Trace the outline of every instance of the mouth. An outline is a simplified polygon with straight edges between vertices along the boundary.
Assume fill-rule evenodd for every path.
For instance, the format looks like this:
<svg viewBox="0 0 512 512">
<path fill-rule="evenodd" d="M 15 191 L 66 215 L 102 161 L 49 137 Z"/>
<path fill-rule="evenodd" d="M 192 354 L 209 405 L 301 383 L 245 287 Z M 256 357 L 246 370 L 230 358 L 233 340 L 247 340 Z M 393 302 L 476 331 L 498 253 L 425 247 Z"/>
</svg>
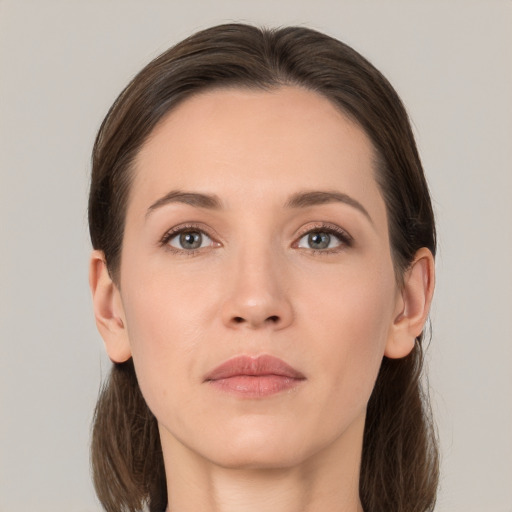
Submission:
<svg viewBox="0 0 512 512">
<path fill-rule="evenodd" d="M 303 374 L 280 359 L 269 355 L 263 355 L 258 357 L 238 356 L 228 360 L 207 374 L 204 381 L 219 391 L 248 398 L 262 398 L 295 388 L 307 379 Z"/>
</svg>

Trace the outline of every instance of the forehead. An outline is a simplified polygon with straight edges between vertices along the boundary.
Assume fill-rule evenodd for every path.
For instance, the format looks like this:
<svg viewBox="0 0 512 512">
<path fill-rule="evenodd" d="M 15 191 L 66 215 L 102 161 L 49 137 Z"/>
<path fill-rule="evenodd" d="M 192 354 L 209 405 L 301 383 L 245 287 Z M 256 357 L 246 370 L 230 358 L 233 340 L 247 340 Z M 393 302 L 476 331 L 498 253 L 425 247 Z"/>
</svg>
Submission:
<svg viewBox="0 0 512 512">
<path fill-rule="evenodd" d="M 335 189 L 358 196 L 371 192 L 376 198 L 380 195 L 374 179 L 374 153 L 372 145 L 366 133 L 322 95 L 301 88 L 285 86 L 273 90 L 223 89 L 204 92 L 187 99 L 168 114 L 155 128 L 137 156 L 131 202 L 137 202 L 143 194 L 148 202 L 154 200 L 163 193 L 175 189 L 192 189 L 226 196 L 227 201 L 241 195 L 267 200 L 270 192 L 281 199 L 298 190 Z"/>
</svg>

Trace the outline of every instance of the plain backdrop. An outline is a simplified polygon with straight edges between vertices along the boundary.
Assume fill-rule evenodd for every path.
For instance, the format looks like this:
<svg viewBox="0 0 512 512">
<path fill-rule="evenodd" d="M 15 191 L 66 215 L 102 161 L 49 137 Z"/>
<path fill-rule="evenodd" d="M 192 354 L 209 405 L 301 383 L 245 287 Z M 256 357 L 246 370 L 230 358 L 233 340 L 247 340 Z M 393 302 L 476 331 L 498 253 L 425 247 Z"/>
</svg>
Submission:
<svg viewBox="0 0 512 512">
<path fill-rule="evenodd" d="M 346 41 L 373 62 L 394 84 L 410 112 L 435 205 L 440 239 L 437 293 L 432 313 L 433 337 L 428 357 L 430 379 L 442 450 L 442 473 L 437 512 L 512 512 L 512 143 L 512 1 L 397 1 L 289 0 L 285 1 L 43 0 L 0 1 L 0 512 L 96 512 L 100 510 L 90 483 L 88 453 L 90 421 L 100 382 L 110 367 L 93 321 L 87 279 L 89 249 L 86 212 L 90 149 L 102 118 L 122 87 L 151 58 L 194 31 L 220 22 L 239 21 L 268 25 L 305 24 Z"/>
</svg>

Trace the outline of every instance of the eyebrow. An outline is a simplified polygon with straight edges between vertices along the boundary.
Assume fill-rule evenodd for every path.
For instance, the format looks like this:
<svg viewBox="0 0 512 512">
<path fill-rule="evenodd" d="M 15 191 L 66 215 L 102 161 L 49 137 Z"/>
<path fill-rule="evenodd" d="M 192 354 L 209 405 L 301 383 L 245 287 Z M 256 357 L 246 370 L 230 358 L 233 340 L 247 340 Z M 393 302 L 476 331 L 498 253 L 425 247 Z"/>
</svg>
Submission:
<svg viewBox="0 0 512 512">
<path fill-rule="evenodd" d="M 285 208 L 293 209 L 302 208 L 324 204 L 340 202 L 348 205 L 358 210 L 365 215 L 372 225 L 373 221 L 368 212 L 360 202 L 346 194 L 334 191 L 310 191 L 297 193 L 292 195 L 285 204 Z M 214 210 L 222 209 L 222 205 L 220 200 L 217 196 L 200 193 L 173 190 L 157 200 L 149 207 L 146 213 L 146 218 L 155 210 L 171 203 L 181 203 L 196 207 Z"/>
<path fill-rule="evenodd" d="M 155 210 L 171 203 L 183 203 L 191 206 L 216 210 L 221 209 L 221 203 L 217 196 L 198 193 L 187 192 L 175 190 L 166 194 L 151 205 L 146 212 L 146 218 Z"/>
<path fill-rule="evenodd" d="M 295 194 L 286 202 L 285 207 L 290 208 L 302 208 L 324 204 L 340 202 L 348 205 L 358 210 L 365 215 L 372 225 L 373 221 L 370 215 L 364 206 L 357 200 L 346 194 L 334 191 L 312 191 L 310 192 L 304 192 Z"/>
</svg>

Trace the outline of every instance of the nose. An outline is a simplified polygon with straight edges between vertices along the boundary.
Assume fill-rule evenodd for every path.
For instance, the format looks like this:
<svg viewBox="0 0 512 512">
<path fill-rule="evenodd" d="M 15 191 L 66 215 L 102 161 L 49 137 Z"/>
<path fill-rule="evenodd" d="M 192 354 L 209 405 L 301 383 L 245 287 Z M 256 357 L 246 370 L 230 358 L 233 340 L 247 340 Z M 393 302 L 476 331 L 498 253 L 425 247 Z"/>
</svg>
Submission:
<svg viewBox="0 0 512 512">
<path fill-rule="evenodd" d="M 269 251 L 263 251 L 259 255 L 254 251 L 246 251 L 245 255 L 239 255 L 230 269 L 230 277 L 225 283 L 225 300 L 222 307 L 222 320 L 227 327 L 239 329 L 244 328 L 254 329 L 267 328 L 278 330 L 288 327 L 293 322 L 293 311 L 289 295 L 289 285 L 286 272 L 283 266 L 285 262 L 278 262 L 279 258 Z"/>
</svg>

